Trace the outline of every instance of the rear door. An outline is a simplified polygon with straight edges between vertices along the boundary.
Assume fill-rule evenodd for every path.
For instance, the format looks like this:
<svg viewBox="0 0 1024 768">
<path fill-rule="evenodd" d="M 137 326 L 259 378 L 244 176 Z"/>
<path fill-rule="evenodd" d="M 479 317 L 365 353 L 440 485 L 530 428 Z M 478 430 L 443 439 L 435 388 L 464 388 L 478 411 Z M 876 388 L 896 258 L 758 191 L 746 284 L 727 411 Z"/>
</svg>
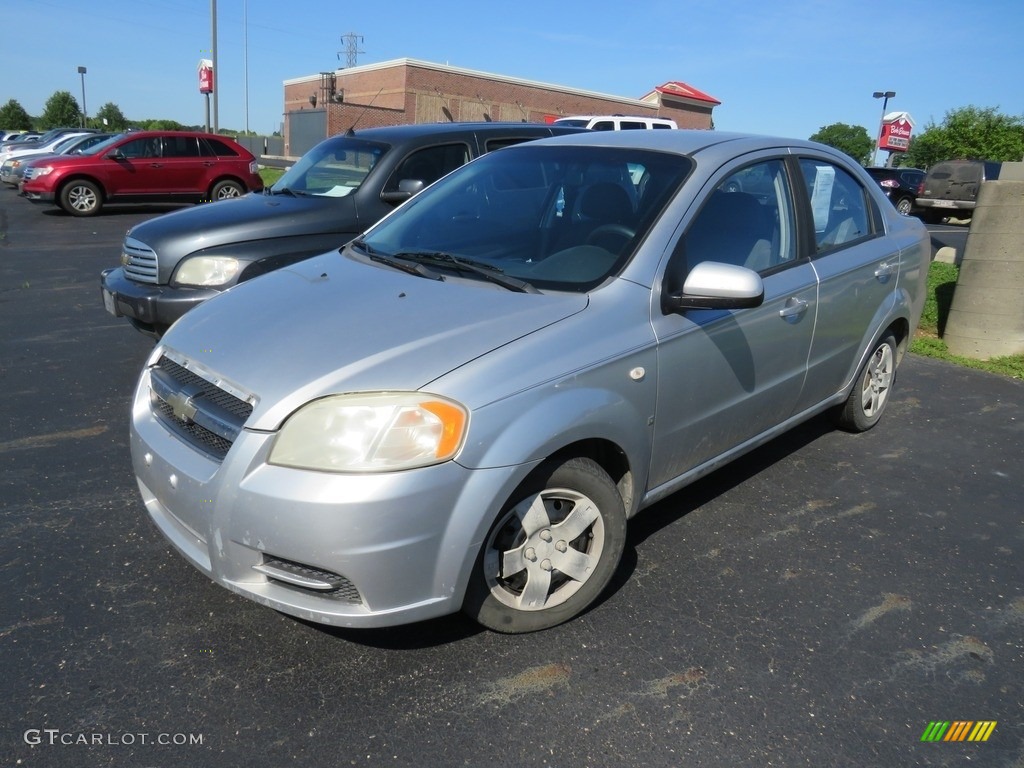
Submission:
<svg viewBox="0 0 1024 768">
<path fill-rule="evenodd" d="M 208 187 L 205 181 L 211 168 L 216 165 L 217 157 L 203 157 L 198 137 L 183 135 L 164 135 L 162 139 L 163 150 L 161 158 L 163 165 L 160 181 L 162 191 L 177 194 L 201 194 L 206 192 Z"/>
<path fill-rule="evenodd" d="M 832 158 L 802 157 L 798 160 L 811 213 L 804 225 L 804 234 L 816 250 L 811 262 L 819 279 L 819 314 L 809 357 L 807 382 L 797 407 L 798 412 L 811 407 L 843 390 L 855 375 L 861 355 L 879 329 L 879 319 L 894 302 L 899 275 L 900 255 L 883 236 L 881 213 L 859 178 Z"/>
</svg>

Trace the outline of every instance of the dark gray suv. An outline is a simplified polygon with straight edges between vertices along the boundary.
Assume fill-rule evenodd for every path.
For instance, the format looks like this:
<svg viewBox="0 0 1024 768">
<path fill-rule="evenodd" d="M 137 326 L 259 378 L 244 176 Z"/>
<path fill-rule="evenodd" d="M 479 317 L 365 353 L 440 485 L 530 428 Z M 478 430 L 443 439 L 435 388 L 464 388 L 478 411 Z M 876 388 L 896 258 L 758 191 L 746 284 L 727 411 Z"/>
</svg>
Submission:
<svg viewBox="0 0 1024 768">
<path fill-rule="evenodd" d="M 548 136 L 578 132 L 576 128 L 524 123 L 453 123 L 408 125 L 365 129 L 331 137 L 311 149 L 269 189 L 238 198 L 169 213 L 142 223 L 129 230 L 124 241 L 120 267 L 103 271 L 101 278 L 102 297 L 107 312 L 127 320 L 140 331 L 157 338 L 190 308 L 245 280 L 344 245 L 424 187 L 476 157 L 502 147 Z"/>
</svg>

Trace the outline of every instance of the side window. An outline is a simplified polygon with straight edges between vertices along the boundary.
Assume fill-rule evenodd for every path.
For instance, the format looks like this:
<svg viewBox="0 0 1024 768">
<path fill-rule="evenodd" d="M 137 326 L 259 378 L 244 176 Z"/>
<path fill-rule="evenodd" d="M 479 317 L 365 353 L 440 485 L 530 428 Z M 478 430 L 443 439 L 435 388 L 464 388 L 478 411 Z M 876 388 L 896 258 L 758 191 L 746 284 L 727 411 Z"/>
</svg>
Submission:
<svg viewBox="0 0 1024 768">
<path fill-rule="evenodd" d="M 799 161 L 810 199 L 817 251 L 822 253 L 844 244 L 859 240 L 871 234 L 865 190 L 856 179 L 840 167 L 826 161 L 804 158 Z"/>
<path fill-rule="evenodd" d="M 468 147 L 464 144 L 452 144 L 430 147 L 415 151 L 406 157 L 399 165 L 384 188 L 384 192 L 398 191 L 400 181 L 404 179 L 414 179 L 423 181 L 425 186 L 430 184 L 469 161 L 470 157 Z"/>
<path fill-rule="evenodd" d="M 163 156 L 180 158 L 189 157 L 197 157 L 200 155 L 198 141 L 195 137 L 175 136 L 168 136 L 163 138 Z"/>
<path fill-rule="evenodd" d="M 637 121 L 620 120 L 620 130 L 632 130 L 637 129 L 642 130 L 648 127 L 646 123 Z"/>
<path fill-rule="evenodd" d="M 504 147 L 511 146 L 531 140 L 536 137 L 501 137 L 499 138 L 488 138 L 485 143 L 485 152 L 490 152 Z"/>
<path fill-rule="evenodd" d="M 592 130 L 598 131 L 602 131 L 615 130 L 615 126 L 612 120 L 603 120 L 597 122 L 592 125 Z"/>
<path fill-rule="evenodd" d="M 783 160 L 773 159 L 745 167 L 727 177 L 709 195 L 684 236 L 685 267 L 677 265 L 687 271 L 700 262 L 713 261 L 742 266 L 761 272 L 795 261 L 797 257 L 793 196 Z"/>
<path fill-rule="evenodd" d="M 160 157 L 160 142 L 159 138 L 139 138 L 121 145 L 118 149 L 124 157 L 131 159 L 154 157 Z"/>
</svg>

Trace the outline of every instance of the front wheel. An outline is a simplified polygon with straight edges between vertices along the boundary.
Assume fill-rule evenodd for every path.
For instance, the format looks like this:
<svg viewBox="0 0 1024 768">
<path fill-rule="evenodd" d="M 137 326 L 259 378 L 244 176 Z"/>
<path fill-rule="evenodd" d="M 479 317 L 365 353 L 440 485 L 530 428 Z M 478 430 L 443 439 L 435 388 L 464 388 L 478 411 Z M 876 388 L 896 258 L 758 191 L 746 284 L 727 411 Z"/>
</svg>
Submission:
<svg viewBox="0 0 1024 768">
<path fill-rule="evenodd" d="M 888 402 L 896 372 L 896 339 L 891 333 L 887 333 L 878 342 L 864 365 L 846 402 L 838 412 L 837 422 L 840 427 L 852 432 L 863 432 L 873 427 L 880 419 Z"/>
<path fill-rule="evenodd" d="M 214 185 L 211 192 L 210 199 L 214 201 L 238 197 L 245 193 L 241 184 L 232 180 L 222 180 Z"/>
<path fill-rule="evenodd" d="M 522 484 L 504 508 L 488 534 L 473 571 L 463 607 L 464 612 L 489 629 L 506 633 L 521 633 L 550 628 L 579 614 L 601 594 L 618 566 L 626 539 L 626 515 L 622 498 L 608 474 L 591 459 L 578 458 L 544 465 Z"/>
<path fill-rule="evenodd" d="M 102 206 L 102 193 L 96 184 L 87 180 L 73 180 L 65 185 L 60 192 L 60 205 L 68 213 L 75 216 L 91 216 L 96 214 Z"/>
</svg>

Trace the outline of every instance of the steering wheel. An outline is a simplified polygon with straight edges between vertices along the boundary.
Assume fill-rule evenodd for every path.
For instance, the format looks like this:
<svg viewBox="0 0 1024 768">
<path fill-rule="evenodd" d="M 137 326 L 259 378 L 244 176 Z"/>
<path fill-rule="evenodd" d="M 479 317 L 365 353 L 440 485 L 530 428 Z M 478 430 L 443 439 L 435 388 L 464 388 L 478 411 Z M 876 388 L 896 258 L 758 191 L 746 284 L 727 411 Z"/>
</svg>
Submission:
<svg viewBox="0 0 1024 768">
<path fill-rule="evenodd" d="M 616 254 L 620 253 L 627 243 L 635 237 L 635 231 L 627 226 L 619 224 L 604 224 L 595 228 L 586 238 L 586 244 L 603 248 L 608 251 Z"/>
</svg>

